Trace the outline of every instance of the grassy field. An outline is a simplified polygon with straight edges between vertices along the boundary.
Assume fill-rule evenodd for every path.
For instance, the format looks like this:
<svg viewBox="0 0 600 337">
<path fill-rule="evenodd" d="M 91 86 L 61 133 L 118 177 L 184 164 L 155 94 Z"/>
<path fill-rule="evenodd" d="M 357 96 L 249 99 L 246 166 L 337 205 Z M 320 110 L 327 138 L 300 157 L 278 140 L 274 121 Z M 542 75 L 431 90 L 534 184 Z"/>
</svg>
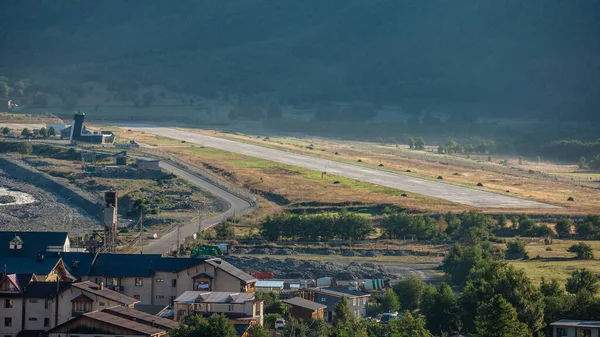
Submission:
<svg viewBox="0 0 600 337">
<path fill-rule="evenodd" d="M 575 168 L 571 165 L 562 165 L 533 162 L 498 156 L 487 162 L 487 156 L 475 155 L 469 158 L 465 156 L 444 155 L 426 151 L 411 151 L 404 145 L 374 143 L 370 142 L 344 141 L 317 138 L 273 137 L 265 141 L 265 135 L 245 134 L 222 133 L 214 130 L 203 130 L 185 129 L 193 132 L 294 152 L 402 174 L 407 174 L 425 179 L 436 180 L 438 176 L 443 176 L 443 182 L 473 188 L 477 188 L 497 193 L 554 204 L 563 208 L 552 210 L 543 210 L 543 213 L 574 214 L 594 213 L 600 211 L 600 196 L 594 184 L 580 185 L 575 177 L 596 179 L 600 174 L 578 173 L 569 173 Z M 575 202 L 566 201 L 569 197 L 573 197 Z M 499 212 L 499 210 L 492 209 L 482 211 Z M 555 175 L 563 173 L 567 175 L 559 177 Z M 477 183 L 482 183 L 484 187 L 477 187 Z M 501 210 L 506 213 L 512 210 Z M 532 174 L 529 170 L 539 173 Z M 306 148 L 312 144 L 312 149 Z"/>
<path fill-rule="evenodd" d="M 598 259 L 600 256 L 600 241 L 584 241 L 592 247 L 596 258 L 595 260 L 577 260 L 573 258 L 574 254 L 567 252 L 568 247 L 578 242 L 574 240 L 560 240 L 554 239 L 552 245 L 544 245 L 544 241 L 530 243 L 525 247 L 531 260 L 524 260 L 510 261 L 510 263 L 516 267 L 524 270 L 528 276 L 536 282 L 541 282 L 542 279 L 549 280 L 556 280 L 563 284 L 573 270 L 580 268 L 587 268 L 596 274 L 600 275 L 600 262 Z"/>
<path fill-rule="evenodd" d="M 368 204 L 393 204 L 416 209 L 444 210 L 453 209 L 466 209 L 466 207 L 457 205 L 449 202 L 407 193 L 408 197 L 400 197 L 404 192 L 402 191 L 332 175 L 328 175 L 326 184 L 320 172 L 277 163 L 269 161 L 210 148 L 196 147 L 171 149 L 168 150 L 200 165 L 207 164 L 227 172 L 245 186 L 263 193 L 276 194 L 286 198 L 291 203 L 315 202 L 324 204 L 331 203 L 361 202 Z"/>
</svg>

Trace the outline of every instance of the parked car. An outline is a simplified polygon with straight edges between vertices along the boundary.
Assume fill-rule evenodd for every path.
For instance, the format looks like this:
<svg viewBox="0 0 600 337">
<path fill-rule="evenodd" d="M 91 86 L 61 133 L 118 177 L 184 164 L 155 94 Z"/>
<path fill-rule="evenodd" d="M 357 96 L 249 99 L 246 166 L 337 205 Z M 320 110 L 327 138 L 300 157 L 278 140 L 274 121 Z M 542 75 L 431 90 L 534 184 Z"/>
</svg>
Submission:
<svg viewBox="0 0 600 337">
<path fill-rule="evenodd" d="M 275 329 L 278 330 L 283 330 L 285 326 L 285 320 L 282 318 L 278 318 L 275 323 Z"/>
<path fill-rule="evenodd" d="M 388 324 L 392 321 L 398 318 L 398 313 L 396 312 L 387 312 L 389 313 L 384 313 L 381 318 L 380 321 L 381 324 Z"/>
</svg>

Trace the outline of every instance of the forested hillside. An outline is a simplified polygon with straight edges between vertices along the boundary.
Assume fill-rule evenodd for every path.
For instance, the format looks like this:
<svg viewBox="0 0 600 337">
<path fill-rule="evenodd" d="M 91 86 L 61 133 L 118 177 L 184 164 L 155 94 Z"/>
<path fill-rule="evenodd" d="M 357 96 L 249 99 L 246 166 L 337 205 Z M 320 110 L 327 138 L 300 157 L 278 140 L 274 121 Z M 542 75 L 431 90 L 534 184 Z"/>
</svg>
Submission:
<svg viewBox="0 0 600 337">
<path fill-rule="evenodd" d="M 156 0 L 152 1 L 122 0 L 93 1 L 83 0 L 22 0 L 4 2 L 0 14 L 1 73 L 108 82 L 124 78 L 167 85 L 175 90 L 211 95 L 218 91 L 241 93 L 274 93 L 284 102 L 294 103 L 330 100 L 365 100 L 376 104 L 387 103 L 402 104 L 407 111 L 418 113 L 425 102 L 448 103 L 474 107 L 447 112 L 453 114 L 466 113 L 583 121 L 599 118 L 600 94 L 600 0 L 470 0 L 454 1 L 440 0 L 418 1 L 383 0 L 312 0 L 292 1 L 270 0 Z"/>
</svg>

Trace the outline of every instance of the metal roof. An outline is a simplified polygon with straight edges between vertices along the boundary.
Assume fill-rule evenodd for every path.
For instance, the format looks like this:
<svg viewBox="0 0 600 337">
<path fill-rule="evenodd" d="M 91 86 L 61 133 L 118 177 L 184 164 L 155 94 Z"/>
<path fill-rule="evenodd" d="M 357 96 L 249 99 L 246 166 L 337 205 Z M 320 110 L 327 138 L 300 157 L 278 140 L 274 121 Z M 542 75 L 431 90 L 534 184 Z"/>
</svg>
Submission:
<svg viewBox="0 0 600 337">
<path fill-rule="evenodd" d="M 186 291 L 174 300 L 174 302 L 182 303 L 186 304 L 201 303 L 235 303 L 239 304 L 255 300 L 255 294 L 253 293 L 242 292 L 238 293 L 232 292 L 214 292 L 192 291 Z"/>
<path fill-rule="evenodd" d="M 256 282 L 255 287 L 258 288 L 283 288 L 284 286 L 284 281 L 260 281 L 260 280 Z"/>
<path fill-rule="evenodd" d="M 115 307 L 107 308 L 102 311 L 107 313 L 134 321 L 149 325 L 167 329 L 167 330 L 179 327 L 179 322 L 169 319 L 146 313 L 138 310 L 123 306 L 117 306 Z"/>
<path fill-rule="evenodd" d="M 370 296 L 370 294 L 348 289 L 349 288 L 335 287 L 324 287 L 320 288 L 308 288 L 307 290 L 318 293 L 339 297 L 346 297 L 350 298 L 357 297 L 363 297 Z"/>
<path fill-rule="evenodd" d="M 206 260 L 207 263 L 217 268 L 226 272 L 242 281 L 246 283 L 256 282 L 257 279 L 241 270 L 229 263 L 219 258 L 214 258 Z"/>
<path fill-rule="evenodd" d="M 64 246 L 68 239 L 68 234 L 65 232 L 26 232 L 4 231 L 0 231 L 0 257 L 23 257 L 36 258 L 39 253 L 49 256 L 51 254 L 46 252 L 48 246 Z M 21 249 L 10 249 L 9 242 L 18 236 L 23 243 L 23 244 Z"/>
<path fill-rule="evenodd" d="M 84 281 L 86 282 L 73 283 L 72 287 L 88 292 L 107 299 L 124 305 L 132 305 L 141 301 L 136 299 L 106 288 L 100 289 L 100 286 L 94 283 L 89 281 Z"/>
<path fill-rule="evenodd" d="M 550 325 L 575 327 L 594 328 L 600 328 L 600 321 L 594 321 L 576 320 L 572 320 L 565 319 L 555 322 L 550 324 Z"/>
<path fill-rule="evenodd" d="M 296 306 L 309 309 L 315 311 L 319 309 L 323 309 L 327 307 L 326 305 L 321 304 L 308 300 L 304 299 L 300 297 L 296 297 L 286 300 L 282 301 L 285 303 L 294 306 Z"/>
</svg>

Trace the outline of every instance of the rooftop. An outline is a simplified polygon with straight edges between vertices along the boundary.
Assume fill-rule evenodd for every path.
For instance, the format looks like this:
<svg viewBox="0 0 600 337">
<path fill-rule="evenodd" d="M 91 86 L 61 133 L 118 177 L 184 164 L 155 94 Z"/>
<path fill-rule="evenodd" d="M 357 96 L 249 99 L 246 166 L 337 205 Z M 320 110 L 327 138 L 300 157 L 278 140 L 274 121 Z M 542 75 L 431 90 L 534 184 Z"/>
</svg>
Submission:
<svg viewBox="0 0 600 337">
<path fill-rule="evenodd" d="M 550 324 L 550 325 L 563 326 L 575 327 L 590 328 L 600 328 L 600 321 L 594 321 L 576 320 L 572 320 L 564 319 L 556 322 Z"/>
<path fill-rule="evenodd" d="M 134 309 L 122 306 L 118 306 L 105 309 L 102 311 L 113 315 L 125 318 L 133 321 L 152 326 L 157 326 L 161 328 L 168 329 L 172 329 L 178 327 L 179 323 L 173 320 L 153 315 Z"/>
<path fill-rule="evenodd" d="M 0 231 L 0 257 L 21 257 L 36 258 L 39 253 L 45 253 L 48 246 L 62 246 L 68 241 L 68 234 L 65 232 L 28 232 Z M 11 249 L 9 243 L 18 236 L 22 244 L 22 249 Z"/>
<path fill-rule="evenodd" d="M 70 269 L 73 274 L 80 276 L 101 276 L 110 278 L 129 277 L 152 277 L 157 271 L 176 272 L 204 263 L 204 259 L 198 258 L 170 258 L 162 257 L 158 254 L 98 254 L 92 267 L 95 255 L 90 253 L 71 252 L 69 253 L 61 253 L 65 265 Z"/>
<path fill-rule="evenodd" d="M 65 290 L 70 288 L 74 284 L 69 282 L 59 282 L 57 285 L 57 282 L 31 282 L 25 289 L 25 298 L 49 299 L 53 298 L 58 294 Z"/>
<path fill-rule="evenodd" d="M 304 299 L 300 297 L 293 297 L 295 298 L 288 299 L 283 301 L 284 303 L 308 309 L 315 311 L 320 309 L 324 309 L 328 306 L 321 304 L 308 300 Z"/>
<path fill-rule="evenodd" d="M 239 304 L 255 300 L 255 293 L 240 292 L 242 293 L 226 292 L 214 292 L 192 291 L 186 291 L 174 300 L 175 302 L 187 304 L 200 303 L 226 303 Z"/>
<path fill-rule="evenodd" d="M 60 260 L 60 258 L 53 257 L 51 258 L 46 257 L 42 259 L 38 259 L 36 254 L 36 257 L 0 257 L 0 266 L 6 266 L 7 274 L 28 274 L 47 275 L 56 267 Z"/>
<path fill-rule="evenodd" d="M 283 288 L 284 284 L 284 281 L 262 281 L 260 280 L 256 282 L 255 286 L 259 288 L 263 287 L 266 288 Z"/>
<path fill-rule="evenodd" d="M 357 297 L 370 296 L 370 294 L 361 292 L 360 291 L 350 290 L 348 288 L 338 287 L 323 287 L 321 288 L 308 288 L 307 290 L 328 295 L 339 297 Z"/>
<path fill-rule="evenodd" d="M 168 313 L 173 311 L 169 309 L 169 305 L 154 305 L 137 303 L 134 305 L 134 309 L 156 316 L 164 317 L 168 317 Z"/>
<path fill-rule="evenodd" d="M 73 283 L 72 287 L 88 292 L 115 302 L 119 303 L 123 305 L 132 305 L 141 301 L 130 297 L 115 291 L 105 288 L 100 289 L 100 286 L 94 283 L 89 281 L 84 281 L 86 282 Z"/>
<path fill-rule="evenodd" d="M 81 316 L 87 317 L 92 319 L 98 321 L 108 324 L 117 326 L 131 330 L 140 333 L 151 335 L 159 334 L 165 331 L 165 328 L 154 327 L 141 323 L 136 322 L 125 318 L 120 317 L 104 312 L 98 311 L 87 313 Z"/>
<path fill-rule="evenodd" d="M 257 279 L 250 275 L 246 273 L 229 263 L 219 258 L 215 258 L 211 259 L 207 259 L 206 262 L 216 268 L 220 269 L 246 283 L 256 282 Z"/>
</svg>

